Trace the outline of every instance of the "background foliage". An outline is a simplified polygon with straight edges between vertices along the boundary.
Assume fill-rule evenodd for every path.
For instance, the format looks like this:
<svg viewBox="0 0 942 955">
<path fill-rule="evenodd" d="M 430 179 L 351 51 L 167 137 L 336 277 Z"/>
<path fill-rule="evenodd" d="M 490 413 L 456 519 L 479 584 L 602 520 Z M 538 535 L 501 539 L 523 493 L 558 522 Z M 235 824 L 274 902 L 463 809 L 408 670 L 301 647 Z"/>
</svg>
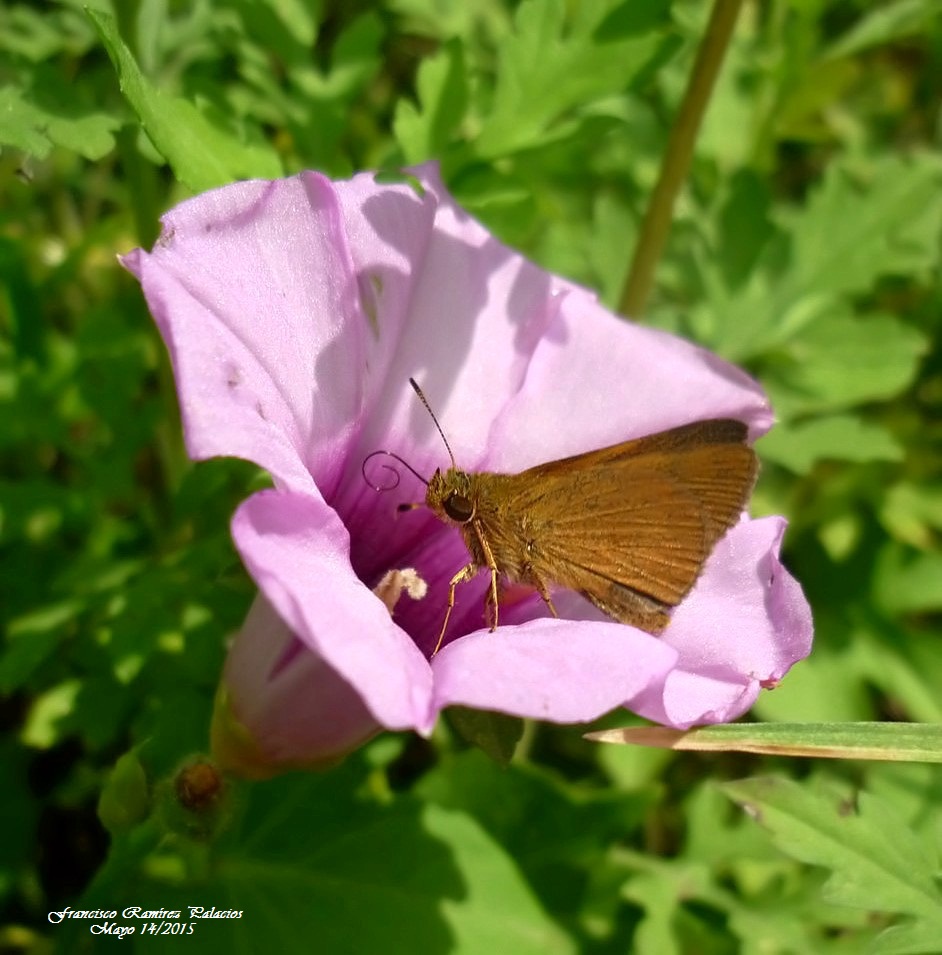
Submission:
<svg viewBox="0 0 942 955">
<path fill-rule="evenodd" d="M 259 478 L 243 463 L 186 461 L 166 356 L 134 281 L 117 267 L 115 254 L 155 240 L 159 213 L 190 193 L 238 178 L 316 168 L 338 176 L 438 157 L 453 192 L 492 229 L 544 265 L 594 287 L 614 308 L 708 10 L 700 0 L 384 0 L 337 3 L 329 0 L 94 0 L 0 6 L 0 279 L 0 606 L 6 635 L 0 656 L 1 943 L 6 951 L 92 950 L 88 925 L 50 927 L 49 909 L 197 904 L 244 909 L 244 919 L 198 927 L 203 951 L 719 953 L 937 952 L 942 936 L 938 767 L 785 761 L 760 757 L 682 754 L 586 744 L 577 728 L 529 726 L 509 767 L 498 767 L 442 723 L 431 741 L 387 734 L 325 776 L 290 776 L 233 793 L 214 841 L 177 816 L 166 780 L 185 757 L 203 750 L 226 635 L 239 625 L 253 592 L 228 539 L 228 516 Z M 942 720 L 942 385 L 940 247 L 942 235 L 942 24 L 937 0 L 770 0 L 746 4 L 713 97 L 646 321 L 693 337 L 752 370 L 772 394 L 781 424 L 758 446 L 765 464 L 754 510 L 790 516 L 786 561 L 804 585 L 817 618 L 815 653 L 753 710 L 760 720 Z M 121 944 L 159 949 L 187 939 L 135 938 Z"/>
</svg>

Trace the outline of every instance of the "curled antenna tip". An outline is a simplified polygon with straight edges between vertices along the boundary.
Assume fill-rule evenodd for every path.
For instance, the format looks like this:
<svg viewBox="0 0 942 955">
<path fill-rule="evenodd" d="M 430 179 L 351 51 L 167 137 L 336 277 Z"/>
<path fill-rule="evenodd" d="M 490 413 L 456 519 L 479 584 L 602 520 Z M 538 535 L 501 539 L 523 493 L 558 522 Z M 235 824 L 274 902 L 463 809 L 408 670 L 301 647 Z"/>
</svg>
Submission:
<svg viewBox="0 0 942 955">
<path fill-rule="evenodd" d="M 368 486 L 377 491 L 388 491 L 397 488 L 401 481 L 401 476 L 397 469 L 388 464 L 382 464 L 381 467 L 390 472 L 395 478 L 392 484 L 377 484 L 372 482 L 367 475 L 367 464 L 373 458 L 379 455 L 385 455 L 396 460 L 426 485 L 430 483 L 401 457 L 394 452 L 386 450 L 378 450 L 367 455 L 362 464 L 361 471 L 364 479 Z"/>
<path fill-rule="evenodd" d="M 382 449 L 371 453 L 364 460 L 361 466 L 361 473 L 367 485 L 372 489 L 376 491 L 385 491 L 392 490 L 399 485 L 401 478 L 398 471 L 387 463 L 380 466 L 392 474 L 394 479 L 392 483 L 379 484 L 371 481 L 367 474 L 367 464 L 373 458 L 379 455 L 391 453 Z"/>
</svg>

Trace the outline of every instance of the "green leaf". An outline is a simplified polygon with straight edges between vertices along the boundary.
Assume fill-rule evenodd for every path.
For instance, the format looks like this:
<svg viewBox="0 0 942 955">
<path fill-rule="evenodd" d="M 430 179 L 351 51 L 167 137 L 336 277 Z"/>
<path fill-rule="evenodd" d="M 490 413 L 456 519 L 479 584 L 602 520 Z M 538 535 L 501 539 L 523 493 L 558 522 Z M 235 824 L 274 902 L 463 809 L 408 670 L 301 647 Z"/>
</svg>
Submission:
<svg viewBox="0 0 942 955">
<path fill-rule="evenodd" d="M 505 0 L 475 0 L 474 4 L 463 0 L 387 0 L 386 7 L 405 21 L 405 27 L 408 33 L 426 36 L 445 41 L 458 36 L 467 45 L 481 36 L 489 42 L 506 34 L 509 29 L 509 14 Z"/>
<path fill-rule="evenodd" d="M 393 124 L 394 131 L 407 163 L 418 163 L 442 153 L 449 142 L 453 133 L 463 120 L 467 104 L 467 84 L 462 46 L 456 41 L 447 44 L 433 56 L 422 62 L 416 80 L 419 108 L 405 98 L 399 101 Z"/>
<path fill-rule="evenodd" d="M 940 8 L 935 0 L 896 0 L 878 5 L 854 23 L 848 31 L 823 54 L 828 58 L 849 56 L 877 45 L 887 44 L 905 37 L 916 36 L 928 28 L 933 18 L 938 18 Z"/>
<path fill-rule="evenodd" d="M 517 9 L 513 32 L 504 39 L 499 48 L 496 87 L 481 133 L 474 145 L 478 157 L 493 158 L 536 146 L 560 132 L 553 127 L 571 110 L 582 109 L 603 96 L 624 91 L 653 58 L 663 44 L 661 33 L 653 31 L 612 38 L 604 36 L 599 26 L 611 12 L 604 3 L 595 2 L 576 5 L 570 19 L 564 0 L 524 0 Z M 663 6 L 656 0 L 636 0 L 635 6 Z M 641 17 L 639 22 L 647 26 L 656 18 Z"/>
<path fill-rule="evenodd" d="M 84 607 L 78 600 L 59 603 L 49 603 L 33 612 L 10 621 L 7 631 L 7 640 L 0 657 L 0 691 L 7 693 L 22 686 L 34 671 L 53 655 L 65 639 L 70 629 L 74 629 L 76 620 Z"/>
<path fill-rule="evenodd" d="M 886 400 L 896 395 L 911 383 L 917 373 L 920 359 L 929 345 L 920 331 L 890 315 L 880 314 L 857 317 L 842 309 L 831 310 L 814 318 L 781 349 L 773 352 L 762 371 L 763 382 L 769 391 L 778 414 L 785 419 L 806 412 L 840 409 L 866 402 Z"/>
<path fill-rule="evenodd" d="M 537 906 L 529 889 L 520 877 L 513 859 L 502 852 L 469 817 L 430 806 L 421 811 L 424 827 L 453 858 L 464 885 L 460 898 L 444 904 L 445 918 L 458 943 L 459 951 L 498 951 L 505 945 L 515 952 L 569 952 L 575 950 L 570 941 Z M 380 950 L 391 951 L 389 940 L 378 939 Z M 402 945 L 402 952 L 413 952 L 425 949 Z M 407 854 L 411 849 L 406 843 L 402 851 Z"/>
<path fill-rule="evenodd" d="M 350 99 L 356 94 L 362 91 L 366 81 L 382 62 L 382 46 L 384 35 L 383 20 L 377 12 L 371 11 L 353 19 L 338 37 L 332 52 L 331 67 L 325 88 L 334 91 L 342 98 Z"/>
<path fill-rule="evenodd" d="M 917 547 L 928 550 L 934 547 L 935 533 L 942 530 L 942 482 L 936 481 L 929 484 L 919 484 L 907 481 L 903 481 L 888 488 L 881 504 L 880 517 L 882 523 L 892 535 Z"/>
<path fill-rule="evenodd" d="M 869 955 L 924 955 L 935 952 L 939 945 L 939 940 L 942 936 L 942 918 L 936 917 L 916 922 L 892 926 L 879 935 L 869 950 Z"/>
<path fill-rule="evenodd" d="M 312 3 L 308 0 L 260 0 L 260 3 L 243 5 L 242 10 L 250 27 L 261 21 L 261 17 L 252 7 L 265 8 L 268 15 L 274 23 L 289 34 L 292 41 L 302 47 L 309 47 L 316 41 L 319 18 L 323 16 L 319 3 Z M 279 39 L 276 34 L 272 39 Z"/>
<path fill-rule="evenodd" d="M 834 790 L 817 792 L 785 778 L 765 777 L 724 784 L 721 789 L 771 833 L 774 842 L 784 853 L 805 863 L 827 867 L 831 873 L 821 892 L 828 901 L 867 910 L 922 916 L 942 932 L 942 894 L 936 881 L 939 865 L 938 852 L 899 818 L 893 806 L 864 791 L 852 796 Z"/>
<path fill-rule="evenodd" d="M 791 723 L 800 718 L 802 723 L 841 724 L 865 720 L 873 716 L 872 689 L 863 684 L 860 674 L 860 647 L 853 634 L 839 640 L 847 631 L 846 617 L 842 615 L 835 617 L 833 605 L 824 609 L 819 605 L 814 607 L 816 643 L 811 655 L 788 673 L 787 678 L 771 693 L 760 694 L 753 711 L 754 716 L 764 721 L 761 725 Z"/>
<path fill-rule="evenodd" d="M 502 768 L 477 751 L 471 750 L 447 759 L 421 780 L 416 795 L 450 809 L 467 812 L 503 847 L 527 877 L 545 903 L 555 911 L 574 915 L 578 910 L 586 873 L 604 865 L 608 846 L 640 827 L 655 798 L 650 791 L 628 794 L 621 791 L 569 783 L 526 763 Z"/>
<path fill-rule="evenodd" d="M 14 147 L 41 159 L 46 157 L 54 145 L 69 149 L 91 160 L 98 160 L 111 151 L 115 141 L 113 133 L 121 124 L 116 117 L 100 112 L 83 113 L 79 106 L 63 104 L 54 112 L 31 101 L 12 85 L 0 90 L 0 144 Z"/>
<path fill-rule="evenodd" d="M 918 552 L 898 544 L 887 543 L 879 555 L 874 576 L 874 599 L 877 604 L 891 614 L 936 612 L 942 609 L 942 555 L 937 550 Z"/>
<path fill-rule="evenodd" d="M 447 710 L 449 720 L 460 735 L 467 741 L 477 747 L 501 765 L 508 765 L 516 747 L 522 737 L 524 724 L 521 719 L 504 714 L 461 707 L 452 707 Z"/>
<path fill-rule="evenodd" d="M 663 955 L 681 955 L 680 943 L 674 929 L 677 914 L 678 900 L 677 887 L 671 879 L 665 878 L 663 873 L 643 873 L 635 876 L 627 884 L 623 894 L 628 899 L 639 905 L 645 913 L 636 930 L 633 941 L 635 951 Z"/>
<path fill-rule="evenodd" d="M 779 215 L 782 231 L 778 241 L 769 245 L 763 266 L 754 271 L 747 286 L 728 289 L 713 272 L 711 258 L 704 266 L 704 278 L 710 297 L 711 328 L 706 329 L 712 343 L 735 361 L 762 354 L 793 340 L 820 319 L 847 311 L 840 303 L 853 296 L 868 294 L 882 276 L 928 273 L 938 258 L 938 223 L 942 217 L 942 156 L 924 153 L 907 158 L 880 157 L 861 170 L 838 162 L 829 166 L 822 183 L 811 194 L 806 204 Z"/>
<path fill-rule="evenodd" d="M 723 752 L 728 751 L 831 758 L 942 763 L 942 724 L 849 722 L 845 723 L 760 723 L 725 724 L 684 731 L 652 726 L 605 730 L 587 734 L 585 738 L 600 742 L 663 747 L 679 750 Z"/>
<path fill-rule="evenodd" d="M 809 144 L 830 144 L 834 137 L 833 122 L 830 118 L 834 103 L 847 99 L 853 92 L 854 84 L 859 80 L 859 67 L 855 62 L 842 59 L 825 59 L 815 63 L 795 76 L 795 86 L 784 90 L 773 120 L 774 138 L 780 142 L 797 142 Z"/>
<path fill-rule="evenodd" d="M 884 699 L 898 702 L 900 709 L 918 723 L 904 724 L 909 727 L 924 724 L 934 727 L 942 725 L 942 699 L 938 692 L 939 680 L 942 675 L 942 662 L 930 653 L 920 652 L 924 641 L 895 626 L 889 622 L 874 620 L 875 633 L 862 624 L 854 635 L 860 651 L 854 654 L 855 668 L 867 685 L 880 691 Z M 894 639 L 901 645 L 897 650 L 891 643 Z M 934 761 L 931 755 L 926 757 L 926 761 Z M 928 658 L 924 662 L 919 659 L 921 655 Z"/>
<path fill-rule="evenodd" d="M 777 299 L 780 304 L 796 302 L 808 293 L 857 294 L 870 290 L 878 276 L 909 273 L 930 268 L 937 258 L 938 224 L 942 209 L 942 157 L 932 154 L 918 154 L 910 158 L 882 157 L 861 170 L 837 164 L 828 167 L 821 185 L 810 196 L 805 208 L 788 217 L 793 244 L 790 268 L 778 290 Z"/>
<path fill-rule="evenodd" d="M 615 310 L 631 262 L 624 252 L 636 241 L 637 221 L 632 211 L 621 197 L 599 190 L 594 200 L 591 220 L 588 224 L 583 247 L 593 272 L 593 287 L 598 289 L 601 301 Z M 563 239 L 572 249 L 572 227 L 566 222 L 566 234 Z"/>
<path fill-rule="evenodd" d="M 44 115 L 41 110 L 25 100 L 19 90 L 12 85 L 0 90 L 0 144 L 13 147 L 41 159 L 46 157 L 53 146 L 43 128 Z"/>
<path fill-rule="evenodd" d="M 627 796 L 623 793 L 569 784 L 535 767 L 525 765 L 500 768 L 478 751 L 469 751 L 450 758 L 424 778 L 418 787 L 419 794 L 448 808 L 468 812 L 524 866 L 531 863 L 560 866 L 566 859 L 600 852 L 607 840 L 641 825 L 652 797 L 647 794 Z"/>
<path fill-rule="evenodd" d="M 471 952 L 570 953 L 574 946 L 541 909 L 512 859 L 468 816 L 433 805 L 422 807 L 405 798 L 386 808 L 361 802 L 350 790 L 349 770 L 345 768 L 326 776 L 294 776 L 248 787 L 239 798 L 243 821 L 200 864 L 201 876 L 184 876 L 180 864 L 197 847 L 167 844 L 136 862 L 126 857 L 134 838 L 117 843 L 108 867 L 87 901 L 94 904 L 127 896 L 129 904 L 141 904 L 141 898 L 159 898 L 166 907 L 201 905 L 242 910 L 242 918 L 207 920 L 197 926 L 205 952 L 276 951 L 288 955 L 313 951 L 364 953 Z M 174 939 L 167 939 L 166 951 L 175 951 Z"/>
<path fill-rule="evenodd" d="M 595 36 L 608 40 L 619 39 L 644 33 L 670 25 L 672 19 L 671 0 L 624 0 L 620 3 L 610 1 L 603 4 L 604 19 L 599 22 L 595 30 Z M 591 4 L 585 4 L 585 10 L 591 10 Z"/>
<path fill-rule="evenodd" d="M 98 815 L 103 825 L 114 835 L 125 831 L 143 820 L 150 809 L 150 801 L 146 774 L 135 750 L 119 757 L 99 797 L 98 806 Z"/>
<path fill-rule="evenodd" d="M 22 740 L 26 745 L 40 749 L 48 749 L 60 742 L 64 734 L 61 725 L 75 710 L 76 700 L 80 693 L 83 685 L 81 680 L 75 678 L 60 682 L 36 697 L 33 701 L 22 731 Z"/>
<path fill-rule="evenodd" d="M 856 462 L 903 460 L 903 449 L 892 435 L 883 427 L 851 415 L 835 415 L 796 423 L 782 422 L 757 442 L 757 450 L 761 457 L 777 463 L 799 474 L 809 473 L 817 462 L 824 460 L 838 460 Z"/>
<path fill-rule="evenodd" d="M 868 931 L 864 917 L 848 909 L 825 908 L 820 901 L 817 878 L 796 879 L 796 865 L 788 859 L 769 857 L 766 834 L 740 815 L 730 816 L 728 798 L 710 782 L 695 786 L 684 801 L 686 826 L 682 849 L 668 856 L 617 846 L 612 854 L 630 875 L 621 893 L 641 905 L 646 911 L 645 932 L 660 931 L 646 948 L 640 925 L 631 950 L 658 955 L 663 950 L 726 952 L 726 937 L 729 932 L 740 942 L 733 950 L 754 955 L 766 953 L 816 953 L 830 951 L 828 940 L 838 933 L 846 935 L 849 946 L 835 951 L 859 952 L 861 940 L 874 934 Z M 718 913 L 724 913 L 725 933 L 717 938 Z M 708 937 L 694 942 L 692 935 Z"/>
<path fill-rule="evenodd" d="M 150 84 L 140 71 L 133 57 L 119 35 L 114 18 L 102 12 L 89 10 L 88 15 L 94 23 L 106 47 L 119 78 L 122 91 L 137 114 L 143 127 L 153 144 L 169 163 L 178 179 L 195 193 L 242 178 L 273 178 L 282 175 L 281 161 L 269 146 L 245 144 L 209 121 L 192 103 L 180 98 L 167 96 Z"/>
<path fill-rule="evenodd" d="M 725 285 L 731 289 L 739 288 L 746 282 L 763 250 L 773 235 L 773 228 L 769 218 L 771 199 L 768 183 L 752 170 L 742 169 L 725 185 L 728 191 L 719 218 L 719 265 L 723 273 Z"/>
</svg>

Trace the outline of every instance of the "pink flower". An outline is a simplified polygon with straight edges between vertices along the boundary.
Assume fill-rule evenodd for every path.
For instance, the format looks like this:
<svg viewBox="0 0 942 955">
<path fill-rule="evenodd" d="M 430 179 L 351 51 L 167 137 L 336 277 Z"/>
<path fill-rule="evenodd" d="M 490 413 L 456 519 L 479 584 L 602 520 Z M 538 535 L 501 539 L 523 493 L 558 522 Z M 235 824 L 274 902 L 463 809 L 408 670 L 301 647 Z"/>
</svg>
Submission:
<svg viewBox="0 0 942 955">
<path fill-rule="evenodd" d="M 196 460 L 224 454 L 246 458 L 269 470 L 276 486 L 246 499 L 232 519 L 233 539 L 261 593 L 231 651 L 223 679 L 213 732 L 217 751 L 230 764 L 257 775 L 337 758 L 382 728 L 430 731 L 441 708 L 457 704 L 561 722 L 586 722 L 620 705 L 675 727 L 735 718 L 811 649 L 811 614 L 799 586 L 778 561 L 784 519 L 743 520 L 720 542 L 694 589 L 660 638 L 604 618 L 574 593 L 555 596 L 562 619 L 548 618 L 539 595 L 525 593 L 501 608 L 499 631 L 490 634 L 483 620 L 485 574 L 459 587 L 444 649 L 430 659 L 445 611 L 448 579 L 468 561 L 461 536 L 422 508 L 396 517 L 398 503 L 424 500 L 424 486 L 403 468 L 397 491 L 379 494 L 363 480 L 363 459 L 377 449 L 393 449 L 425 476 L 449 461 L 433 424 L 408 385 L 410 375 L 420 382 L 446 433 L 461 468 L 509 472 L 701 419 L 732 416 L 747 422 L 754 438 L 769 428 L 772 414 L 760 386 L 736 368 L 681 339 L 615 318 L 586 290 L 545 272 L 497 241 L 452 201 L 431 165 L 413 171 L 423 185 L 379 185 L 370 173 L 336 183 L 312 172 L 276 182 L 240 182 L 186 201 L 165 216 L 163 233 L 151 254 L 137 249 L 123 260 L 140 281 L 173 360 L 189 454 Z M 388 571 L 414 567 L 429 587 L 424 600 L 401 596 L 393 613 L 374 591 Z"/>
</svg>

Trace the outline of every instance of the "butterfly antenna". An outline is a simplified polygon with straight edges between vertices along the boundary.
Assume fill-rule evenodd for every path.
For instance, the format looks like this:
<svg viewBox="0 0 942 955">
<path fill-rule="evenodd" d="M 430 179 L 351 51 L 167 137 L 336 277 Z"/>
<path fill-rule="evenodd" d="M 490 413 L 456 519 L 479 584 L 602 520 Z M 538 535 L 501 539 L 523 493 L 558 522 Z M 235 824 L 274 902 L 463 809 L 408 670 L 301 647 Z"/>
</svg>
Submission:
<svg viewBox="0 0 942 955">
<path fill-rule="evenodd" d="M 392 490 L 399 486 L 401 478 L 399 472 L 388 464 L 380 465 L 394 476 L 394 483 L 388 484 L 377 484 L 371 481 L 367 475 L 367 464 L 373 458 L 379 455 L 384 455 L 393 458 L 406 468 L 428 487 L 429 481 L 425 478 L 411 465 L 395 452 L 384 450 L 377 450 L 368 455 L 364 460 L 361 466 L 361 473 L 368 486 L 377 491 L 385 491 Z"/>
<path fill-rule="evenodd" d="M 456 462 L 452 450 L 442 429 L 424 394 L 414 378 L 410 377 L 409 382 L 432 419 L 444 443 L 449 455 L 453 468 L 457 469 Z"/>
</svg>

